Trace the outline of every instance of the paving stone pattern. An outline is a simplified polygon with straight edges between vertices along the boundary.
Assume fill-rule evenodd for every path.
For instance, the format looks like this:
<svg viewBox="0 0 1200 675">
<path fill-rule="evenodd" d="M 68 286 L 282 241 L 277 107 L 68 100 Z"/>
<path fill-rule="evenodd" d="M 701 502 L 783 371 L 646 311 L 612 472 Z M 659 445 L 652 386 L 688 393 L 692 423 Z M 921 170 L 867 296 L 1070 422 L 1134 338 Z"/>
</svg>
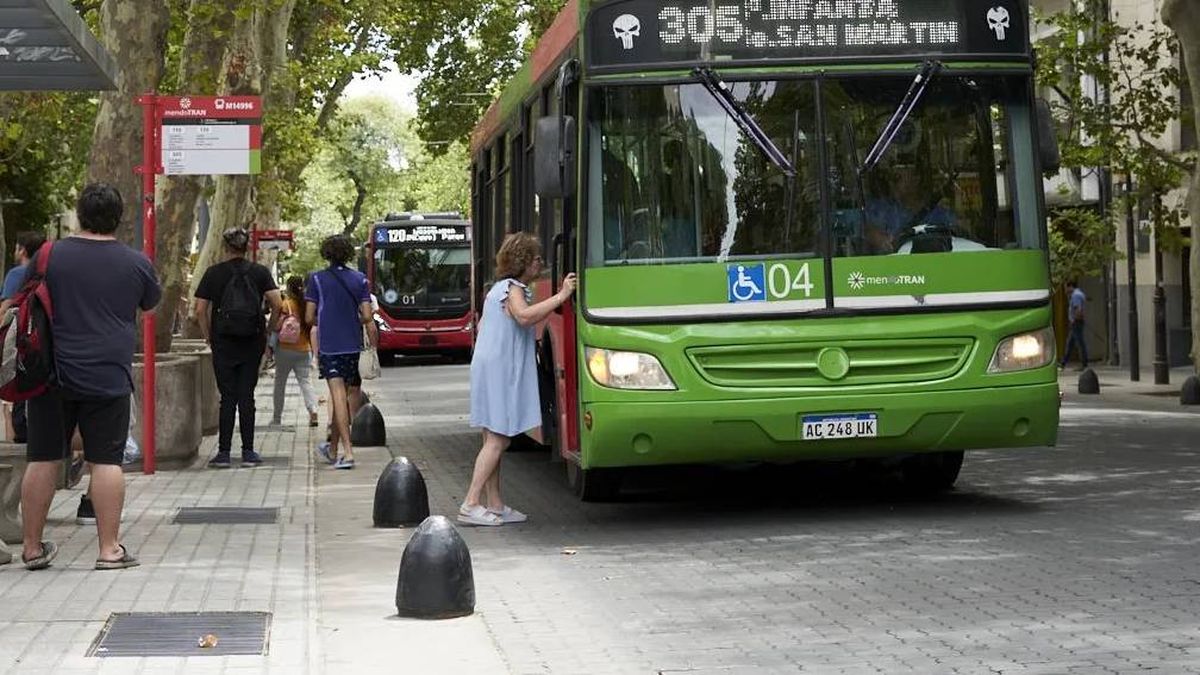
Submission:
<svg viewBox="0 0 1200 675">
<path fill-rule="evenodd" d="M 129 478 L 125 540 L 145 564 L 123 572 L 94 572 L 95 529 L 73 524 L 79 490 L 59 492 L 47 534 L 63 548 L 52 570 L 30 574 L 16 565 L 0 566 L 0 673 L 585 673 L 1200 673 L 1200 417 L 1167 405 L 1068 397 L 1059 448 L 969 454 L 957 491 L 938 498 L 908 498 L 886 473 L 826 466 L 773 469 L 649 471 L 633 476 L 631 494 L 616 504 L 581 504 L 566 490 L 563 464 L 536 453 L 509 453 L 503 475 L 508 501 L 532 516 L 527 525 L 462 530 L 473 556 L 478 610 L 472 617 L 438 622 L 396 619 L 394 602 L 397 565 L 411 529 L 371 528 L 373 482 L 392 454 L 410 457 L 425 474 L 433 512 L 454 516 L 480 439 L 466 427 L 467 373 L 463 365 L 389 368 L 369 389 L 388 422 L 389 449 L 360 449 L 358 470 L 340 473 L 314 465 L 311 449 L 321 435 L 297 418 L 298 397 L 289 397 L 287 428 L 259 431 L 265 467 L 213 472 L 202 467 Z M 96 659 L 84 654 L 112 611 L 267 611 L 273 614 L 268 656 Z M 277 507 L 281 518 L 273 525 L 174 525 L 179 507 Z M 260 390 L 259 405 L 269 405 L 270 380 Z"/>
<path fill-rule="evenodd" d="M 635 477 L 643 490 L 619 504 L 580 504 L 566 491 L 563 465 L 536 454 L 509 453 L 503 476 L 508 502 L 532 515 L 526 525 L 464 530 L 474 558 L 480 612 L 512 673 L 745 673 L 778 672 L 1064 673 L 1199 672 L 1200 666 L 1200 417 L 1175 413 L 1129 414 L 1069 401 L 1058 449 L 970 453 L 957 489 L 944 497 L 916 499 L 900 494 L 892 477 L 817 466 L 786 470 L 653 472 Z M 478 443 L 475 433 L 448 428 L 449 417 L 466 415 L 465 368 L 403 368 L 374 399 L 405 422 L 388 430 L 393 452 L 414 460 L 428 478 L 433 510 L 452 516 L 463 492 Z"/>
</svg>

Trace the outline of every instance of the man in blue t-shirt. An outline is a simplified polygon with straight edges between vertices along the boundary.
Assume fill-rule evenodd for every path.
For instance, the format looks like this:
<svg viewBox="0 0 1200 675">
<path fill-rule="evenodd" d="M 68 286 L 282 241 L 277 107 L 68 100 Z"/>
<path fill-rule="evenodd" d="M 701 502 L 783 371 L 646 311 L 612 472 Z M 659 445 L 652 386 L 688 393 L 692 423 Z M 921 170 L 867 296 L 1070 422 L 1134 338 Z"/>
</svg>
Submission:
<svg viewBox="0 0 1200 675">
<path fill-rule="evenodd" d="M 1083 291 L 1079 289 L 1075 281 L 1068 281 L 1066 287 L 1068 294 L 1069 304 L 1068 308 L 1069 334 L 1062 358 L 1061 367 L 1065 369 L 1070 357 L 1073 346 L 1078 345 L 1081 358 L 1080 370 L 1086 368 L 1089 362 L 1084 329 L 1085 325 L 1085 308 L 1086 296 Z"/>
<path fill-rule="evenodd" d="M 348 237 L 336 235 L 323 240 L 321 247 L 321 255 L 329 264 L 328 268 L 311 276 L 306 286 L 306 321 L 319 331 L 318 350 L 319 376 L 327 382 L 333 414 L 333 432 L 330 444 L 320 446 L 318 452 L 337 469 L 352 469 L 354 465 L 353 450 L 350 440 L 350 412 L 357 409 L 360 395 L 359 355 L 363 347 L 363 331 L 365 326 L 371 347 L 378 348 L 378 330 L 374 322 L 371 298 L 365 274 L 346 267 L 354 256 L 354 245 Z M 344 451 L 339 458 L 339 446 Z"/>
</svg>

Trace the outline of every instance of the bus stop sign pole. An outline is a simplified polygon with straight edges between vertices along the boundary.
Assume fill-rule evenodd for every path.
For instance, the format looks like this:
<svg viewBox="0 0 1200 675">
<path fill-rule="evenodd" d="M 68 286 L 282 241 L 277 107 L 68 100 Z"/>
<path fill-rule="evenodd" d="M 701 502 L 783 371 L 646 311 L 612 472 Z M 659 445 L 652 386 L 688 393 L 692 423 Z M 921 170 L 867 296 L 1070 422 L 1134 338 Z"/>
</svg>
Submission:
<svg viewBox="0 0 1200 675">
<path fill-rule="evenodd" d="M 136 103 L 142 107 L 144 124 L 143 163 L 133 170 L 142 177 L 142 197 L 141 202 L 143 227 L 143 252 L 153 265 L 156 254 L 156 217 L 155 188 L 156 176 L 163 171 L 161 164 L 161 146 L 158 96 L 152 92 L 135 98 Z M 141 406 L 143 429 L 142 447 L 143 453 L 143 470 L 146 475 L 154 474 L 156 469 L 156 447 L 155 443 L 156 421 L 155 391 L 156 387 L 156 315 L 154 311 L 143 312 L 143 388 Z"/>
</svg>

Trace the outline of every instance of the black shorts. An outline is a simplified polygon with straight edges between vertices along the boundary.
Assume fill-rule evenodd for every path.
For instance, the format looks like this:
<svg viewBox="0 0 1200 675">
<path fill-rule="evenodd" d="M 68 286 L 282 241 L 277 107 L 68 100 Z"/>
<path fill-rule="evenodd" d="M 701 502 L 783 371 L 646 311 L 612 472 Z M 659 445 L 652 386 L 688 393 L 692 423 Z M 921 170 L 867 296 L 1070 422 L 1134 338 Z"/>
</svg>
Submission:
<svg viewBox="0 0 1200 675">
<path fill-rule="evenodd" d="M 28 427 L 27 458 L 30 462 L 56 461 L 66 459 L 70 453 L 70 441 L 77 428 L 82 438 L 85 460 L 94 464 L 119 466 L 123 464 L 124 452 L 129 434 L 131 404 L 129 396 L 99 399 L 76 398 L 59 390 L 54 390 L 27 402 Z"/>
<path fill-rule="evenodd" d="M 318 361 L 319 378 L 327 380 L 336 379 L 342 379 L 347 387 L 361 387 L 362 381 L 359 371 L 360 352 L 349 354 L 341 354 L 331 355 L 319 354 Z"/>
</svg>

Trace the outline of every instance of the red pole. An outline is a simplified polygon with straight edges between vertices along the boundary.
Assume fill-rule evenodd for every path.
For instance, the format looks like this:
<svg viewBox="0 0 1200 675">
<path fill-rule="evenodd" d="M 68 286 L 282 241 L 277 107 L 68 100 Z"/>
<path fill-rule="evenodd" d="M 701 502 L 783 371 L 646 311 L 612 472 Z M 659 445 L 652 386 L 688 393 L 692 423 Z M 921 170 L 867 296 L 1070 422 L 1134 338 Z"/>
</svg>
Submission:
<svg viewBox="0 0 1200 675">
<path fill-rule="evenodd" d="M 135 170 L 142 176 L 143 240 L 143 252 L 153 264 L 156 253 L 156 224 L 155 181 L 161 159 L 157 97 L 153 92 L 135 99 L 143 108 L 144 129 L 143 164 Z M 156 314 L 151 311 L 143 313 L 143 341 L 144 371 L 142 404 L 143 436 L 142 442 L 144 474 L 155 474 L 156 466 L 155 432 L 156 428 L 155 405 L 156 375 Z"/>
</svg>

